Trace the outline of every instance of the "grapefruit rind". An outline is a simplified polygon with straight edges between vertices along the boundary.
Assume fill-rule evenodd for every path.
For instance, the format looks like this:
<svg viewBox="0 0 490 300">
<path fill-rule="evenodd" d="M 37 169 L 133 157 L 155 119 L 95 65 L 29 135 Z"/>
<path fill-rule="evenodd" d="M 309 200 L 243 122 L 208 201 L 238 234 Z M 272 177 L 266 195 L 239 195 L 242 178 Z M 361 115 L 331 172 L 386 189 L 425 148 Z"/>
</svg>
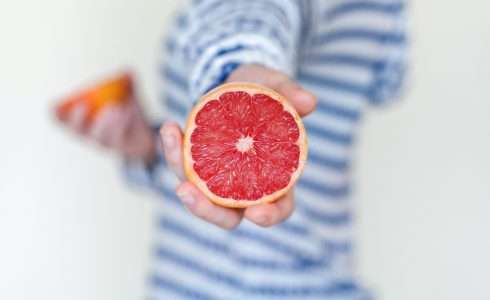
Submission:
<svg viewBox="0 0 490 300">
<path fill-rule="evenodd" d="M 255 205 L 274 202 L 290 191 L 300 176 L 304 168 L 307 158 L 308 147 L 306 134 L 302 120 L 292 105 L 281 95 L 273 90 L 257 84 L 246 82 L 235 82 L 224 84 L 214 89 L 202 96 L 189 115 L 186 124 L 183 145 L 183 150 L 184 170 L 188 180 L 198 187 L 210 201 L 221 206 L 233 208 L 244 208 Z M 231 198 L 224 198 L 217 195 L 210 191 L 206 182 L 199 177 L 193 167 L 194 162 L 191 152 L 191 136 L 196 126 L 195 121 L 197 113 L 203 108 L 205 104 L 212 100 L 217 99 L 225 92 L 240 91 L 246 92 L 252 96 L 256 94 L 264 94 L 278 101 L 282 104 L 284 110 L 290 113 L 293 117 L 299 129 L 299 136 L 296 142 L 300 149 L 300 154 L 297 168 L 291 175 L 290 181 L 287 186 L 272 193 L 264 196 L 256 200 L 239 200 Z"/>
</svg>

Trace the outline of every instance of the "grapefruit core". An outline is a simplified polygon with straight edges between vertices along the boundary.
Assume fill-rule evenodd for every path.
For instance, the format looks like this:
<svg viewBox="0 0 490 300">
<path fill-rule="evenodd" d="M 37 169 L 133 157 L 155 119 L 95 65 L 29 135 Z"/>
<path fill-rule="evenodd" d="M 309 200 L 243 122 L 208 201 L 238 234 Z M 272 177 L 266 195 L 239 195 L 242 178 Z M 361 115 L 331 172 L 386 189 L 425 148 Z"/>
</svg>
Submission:
<svg viewBox="0 0 490 300">
<path fill-rule="evenodd" d="M 307 157 L 307 139 L 303 124 L 299 115 L 283 96 L 268 88 L 253 83 L 235 82 L 219 86 L 202 97 L 190 113 L 185 128 L 183 147 L 184 168 L 187 178 L 194 184 L 214 203 L 226 207 L 241 208 L 275 201 L 288 192 L 301 174 Z"/>
</svg>

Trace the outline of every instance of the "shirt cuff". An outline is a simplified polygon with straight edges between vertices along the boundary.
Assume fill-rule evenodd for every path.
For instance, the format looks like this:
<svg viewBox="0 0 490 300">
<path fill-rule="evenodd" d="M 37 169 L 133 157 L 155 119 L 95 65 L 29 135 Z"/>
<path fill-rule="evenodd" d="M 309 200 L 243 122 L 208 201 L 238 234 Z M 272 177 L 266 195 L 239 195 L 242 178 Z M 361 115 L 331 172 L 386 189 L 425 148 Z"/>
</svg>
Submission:
<svg viewBox="0 0 490 300">
<path fill-rule="evenodd" d="M 164 171 L 166 167 L 166 163 L 163 152 L 158 131 L 159 133 L 159 126 L 154 128 L 153 127 L 156 149 L 156 156 L 154 160 L 148 165 L 142 160 L 131 161 L 127 160 L 123 160 L 123 174 L 126 181 L 129 185 L 142 187 L 147 188 L 153 188 L 159 185 L 161 178 L 160 174 Z"/>
<path fill-rule="evenodd" d="M 204 94 L 215 87 L 225 82 L 228 76 L 239 66 L 243 64 L 257 64 L 280 71 L 291 76 L 294 70 L 294 66 L 290 62 L 295 60 L 288 57 L 280 46 L 266 38 L 251 34 L 244 34 L 235 35 L 216 44 L 206 49 L 200 57 L 195 65 L 191 70 L 190 79 L 190 91 L 193 101 L 196 101 Z"/>
</svg>

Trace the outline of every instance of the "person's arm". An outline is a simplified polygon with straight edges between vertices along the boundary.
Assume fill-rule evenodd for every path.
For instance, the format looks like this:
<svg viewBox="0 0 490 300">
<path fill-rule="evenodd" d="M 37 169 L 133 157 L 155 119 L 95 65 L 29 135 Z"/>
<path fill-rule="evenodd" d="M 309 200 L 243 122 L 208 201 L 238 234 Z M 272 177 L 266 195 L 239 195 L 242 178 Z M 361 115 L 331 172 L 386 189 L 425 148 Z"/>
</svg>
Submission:
<svg viewBox="0 0 490 300">
<path fill-rule="evenodd" d="M 162 123 L 157 123 L 149 127 L 153 141 L 152 144 L 148 150 L 149 152 L 147 156 L 142 156 L 136 159 L 132 159 L 128 157 L 123 157 L 123 164 L 122 172 L 127 183 L 133 186 L 148 188 L 154 190 L 159 190 L 159 187 L 162 185 L 160 173 L 167 167 L 167 163 L 163 155 L 163 151 L 159 136 L 159 130 Z"/>
<path fill-rule="evenodd" d="M 193 102 L 209 90 L 227 81 L 246 81 L 258 83 L 273 89 L 285 96 L 303 117 L 315 109 L 316 100 L 314 96 L 299 86 L 291 77 L 295 73 L 298 51 L 306 30 L 304 5 L 308 5 L 308 1 L 278 0 L 248 0 L 231 0 L 227 1 L 196 1 L 184 17 L 184 30 L 176 42 L 178 50 L 185 54 L 188 62 L 188 84 Z M 274 203 L 254 206 L 243 210 L 231 209 L 218 206 L 209 201 L 199 189 L 183 177 L 182 146 L 182 132 L 176 123 L 166 122 L 161 131 L 166 161 L 182 181 L 176 192 L 181 200 L 194 215 L 223 228 L 230 229 L 236 227 L 244 217 L 260 226 L 267 227 L 284 221 L 294 210 L 294 197 L 292 191 Z"/>
<path fill-rule="evenodd" d="M 233 80 L 254 81 L 276 88 L 277 75 L 283 79 L 295 74 L 298 52 L 308 25 L 308 3 L 298 0 L 230 0 L 224 1 L 205 0 L 201 1 L 192 1 L 180 18 L 180 26 L 176 26 L 173 33 L 176 50 L 184 58 L 186 71 L 188 92 L 191 96 L 190 101 L 195 102 L 204 93 L 229 79 L 230 75 L 235 73 Z M 130 182 L 155 188 L 160 185 L 158 172 L 168 164 L 178 173 L 181 169 L 175 166 L 179 156 L 175 149 L 165 155 L 170 159 L 166 159 L 161 155 L 156 155 L 153 163 L 146 165 L 140 160 L 128 161 L 125 166 L 125 173 Z M 305 114 L 312 110 L 314 105 L 308 103 L 301 97 L 290 97 L 301 114 Z M 260 71 L 235 72 L 240 66 L 253 64 L 267 67 L 271 71 Z M 281 94 L 290 95 L 292 90 L 297 88 L 292 80 L 290 85 L 286 84 L 280 90 Z M 265 81 L 269 76 L 270 82 Z"/>
<path fill-rule="evenodd" d="M 184 25 L 175 42 L 178 51 L 182 53 L 188 63 L 188 84 L 192 100 L 195 101 L 206 92 L 225 81 L 230 73 L 242 64 L 258 64 L 283 73 L 290 76 L 295 73 L 298 54 L 306 28 L 308 1 L 292 0 L 230 0 L 224 1 L 205 0 L 201 1 L 193 1 L 190 7 L 182 17 Z"/>
<path fill-rule="evenodd" d="M 194 215 L 225 229 L 231 229 L 240 224 L 241 220 L 245 218 L 258 225 L 264 227 L 272 226 L 285 220 L 291 215 L 294 209 L 294 194 L 292 190 L 275 202 L 249 207 L 243 210 L 227 208 L 216 205 L 209 201 L 201 191 L 185 178 L 183 169 L 182 132 L 178 125 L 174 122 L 166 122 L 161 130 L 162 141 L 166 160 L 168 165 L 180 179 L 182 183 L 177 187 L 176 194 Z M 286 97 L 302 117 L 315 110 L 316 98 L 283 73 L 263 66 L 251 64 L 244 64 L 232 72 L 226 82 L 252 82 L 260 84 L 275 90 Z"/>
<path fill-rule="evenodd" d="M 390 12 L 384 16 L 387 35 L 382 38 L 378 46 L 381 58 L 374 69 L 373 79 L 369 96 L 371 104 L 376 105 L 381 105 L 392 102 L 399 99 L 407 82 L 406 78 L 408 71 L 408 37 L 406 19 L 406 14 L 407 6 L 406 1 L 400 1 L 388 1 L 384 9 Z"/>
<path fill-rule="evenodd" d="M 322 17 L 328 20 L 328 30 L 316 37 L 316 43 L 334 45 L 325 51 L 323 60 L 340 60 L 369 68 L 371 72 L 370 83 L 367 87 L 366 93 L 370 104 L 377 106 L 392 102 L 398 99 L 406 83 L 408 42 L 406 20 L 407 0 L 383 0 L 381 1 L 339 1 L 330 8 Z"/>
</svg>

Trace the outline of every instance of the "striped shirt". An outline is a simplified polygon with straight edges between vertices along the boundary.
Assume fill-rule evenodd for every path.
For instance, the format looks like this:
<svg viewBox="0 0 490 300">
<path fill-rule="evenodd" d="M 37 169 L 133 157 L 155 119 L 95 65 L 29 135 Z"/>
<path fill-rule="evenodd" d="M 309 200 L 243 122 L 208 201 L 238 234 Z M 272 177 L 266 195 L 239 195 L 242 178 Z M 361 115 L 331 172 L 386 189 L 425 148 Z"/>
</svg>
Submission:
<svg viewBox="0 0 490 300">
<path fill-rule="evenodd" d="M 271 228 L 261 228 L 245 220 L 234 231 L 224 231 L 189 214 L 176 198 L 175 191 L 177 179 L 166 167 L 162 157 L 150 171 L 133 166 L 127 168 L 129 179 L 157 190 L 163 200 L 157 204 L 155 239 L 147 299 L 372 299 L 370 295 L 356 278 L 352 262 L 354 252 L 352 204 L 350 200 L 352 155 L 356 133 L 366 107 L 383 103 L 395 98 L 402 82 L 405 67 L 404 52 L 406 41 L 403 23 L 404 5 L 403 1 L 381 0 L 366 1 L 352 0 L 231 0 L 223 1 L 203 0 L 193 2 L 178 15 L 174 27 L 164 45 L 165 55 L 159 71 L 166 114 L 164 119 L 177 120 L 182 126 L 188 113 L 199 96 L 223 82 L 231 72 L 241 64 L 256 63 L 285 72 L 318 97 L 317 110 L 303 120 L 309 137 L 309 156 L 304 172 L 295 189 L 296 210 L 288 220 Z"/>
</svg>

